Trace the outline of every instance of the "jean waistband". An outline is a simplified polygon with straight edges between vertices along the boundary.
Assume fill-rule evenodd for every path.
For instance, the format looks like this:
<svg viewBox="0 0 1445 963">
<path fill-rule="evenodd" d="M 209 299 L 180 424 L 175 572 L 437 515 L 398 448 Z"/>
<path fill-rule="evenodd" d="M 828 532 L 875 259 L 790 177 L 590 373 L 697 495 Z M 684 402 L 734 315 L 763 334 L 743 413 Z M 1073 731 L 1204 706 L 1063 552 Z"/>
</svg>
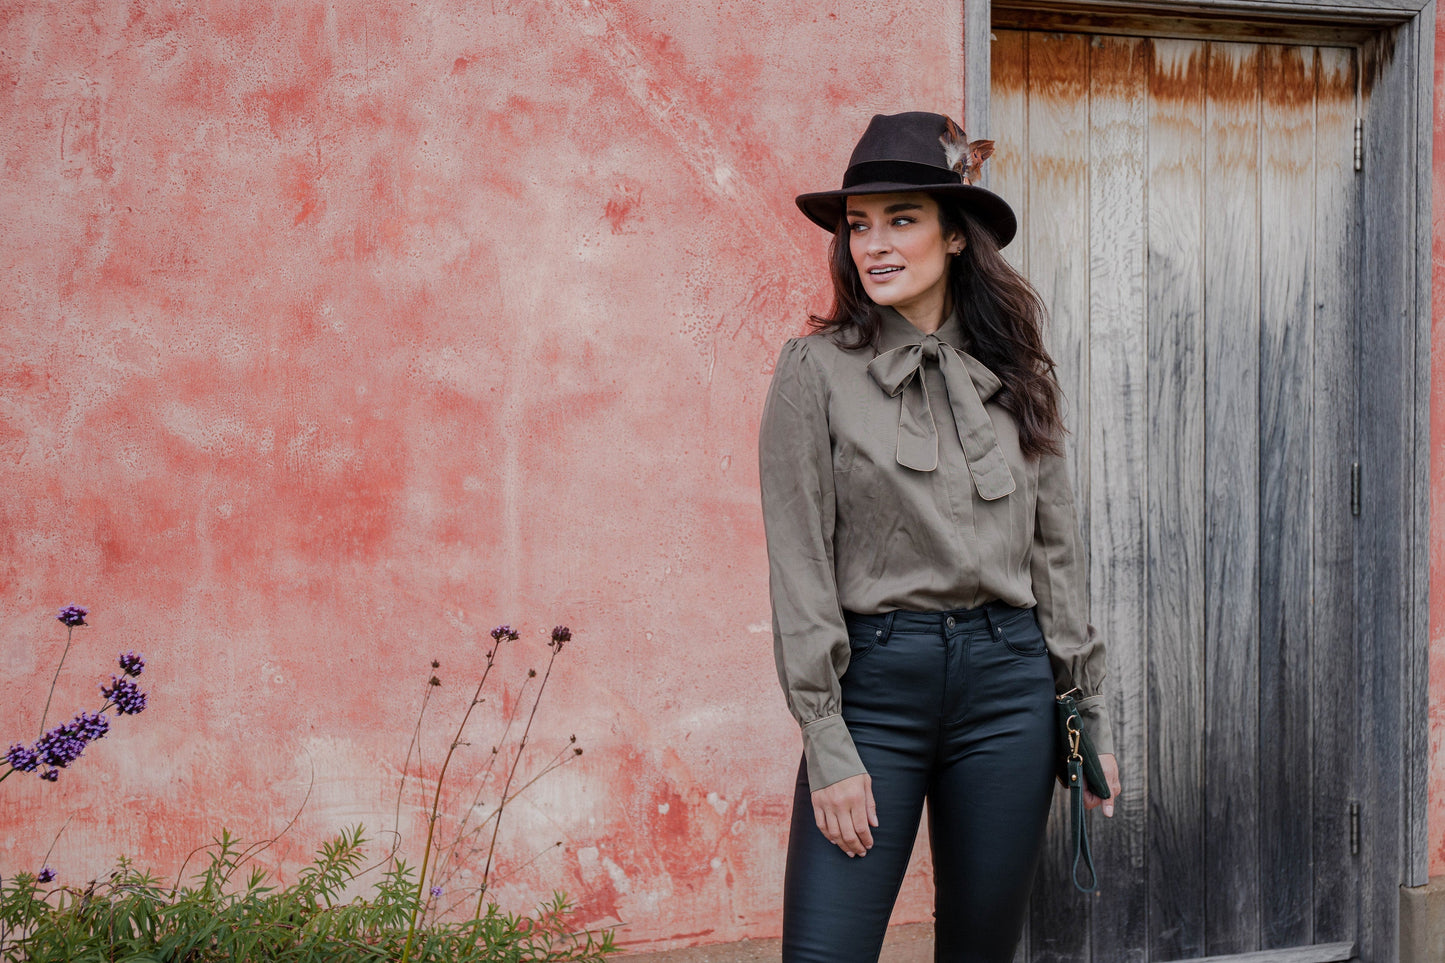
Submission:
<svg viewBox="0 0 1445 963">
<path fill-rule="evenodd" d="M 966 628 L 985 626 L 991 629 L 1008 618 L 1028 610 L 999 601 L 992 601 L 980 606 L 933 612 L 901 610 L 878 614 L 866 614 L 844 611 L 845 622 L 850 626 L 864 626 L 882 630 L 888 634 L 901 629 L 920 631 L 942 631 L 953 628 Z"/>
</svg>

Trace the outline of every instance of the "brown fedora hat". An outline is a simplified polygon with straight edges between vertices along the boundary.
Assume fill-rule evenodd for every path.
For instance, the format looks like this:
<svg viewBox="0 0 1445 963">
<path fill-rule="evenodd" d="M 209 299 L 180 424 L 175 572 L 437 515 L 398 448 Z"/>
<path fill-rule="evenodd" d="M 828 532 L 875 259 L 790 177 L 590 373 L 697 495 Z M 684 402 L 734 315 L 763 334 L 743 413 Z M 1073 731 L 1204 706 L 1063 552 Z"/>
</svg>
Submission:
<svg viewBox="0 0 1445 963">
<path fill-rule="evenodd" d="M 853 195 L 920 191 L 956 200 L 966 211 L 990 229 L 1002 249 L 1016 235 L 1017 223 L 1013 210 L 1001 197 L 983 188 L 966 183 L 961 172 L 954 168 L 945 143 L 962 136 L 955 125 L 941 113 L 908 112 L 890 115 L 874 115 L 854 149 L 840 190 L 801 194 L 795 199 L 799 209 L 813 222 L 831 233 L 837 230 L 842 216 L 845 198 Z"/>
</svg>

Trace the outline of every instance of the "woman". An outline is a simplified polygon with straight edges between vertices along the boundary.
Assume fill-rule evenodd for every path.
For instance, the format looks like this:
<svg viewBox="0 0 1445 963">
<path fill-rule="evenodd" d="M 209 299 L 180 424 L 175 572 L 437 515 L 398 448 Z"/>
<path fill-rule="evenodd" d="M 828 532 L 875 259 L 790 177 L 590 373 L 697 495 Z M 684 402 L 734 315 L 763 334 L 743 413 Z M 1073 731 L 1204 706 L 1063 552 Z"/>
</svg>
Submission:
<svg viewBox="0 0 1445 963">
<path fill-rule="evenodd" d="M 1103 694 L 1104 649 L 1087 620 L 1083 557 L 1062 444 L 1057 382 L 1039 330 L 1044 310 L 1032 288 L 998 254 L 1017 230 L 1013 212 L 1001 198 L 968 182 L 969 149 L 957 127 L 943 115 L 917 112 L 874 117 L 853 153 L 840 190 L 801 195 L 796 203 L 812 221 L 832 232 L 833 311 L 813 320 L 816 332 L 784 344 L 765 406 L 760 431 L 760 480 L 768 550 L 777 670 L 804 739 L 785 873 L 784 963 L 876 961 L 927 798 L 936 890 L 936 958 L 941 961 L 1011 961 L 1051 800 L 1056 752 L 1054 693 L 1073 690 L 1115 797 L 1119 781 Z"/>
</svg>

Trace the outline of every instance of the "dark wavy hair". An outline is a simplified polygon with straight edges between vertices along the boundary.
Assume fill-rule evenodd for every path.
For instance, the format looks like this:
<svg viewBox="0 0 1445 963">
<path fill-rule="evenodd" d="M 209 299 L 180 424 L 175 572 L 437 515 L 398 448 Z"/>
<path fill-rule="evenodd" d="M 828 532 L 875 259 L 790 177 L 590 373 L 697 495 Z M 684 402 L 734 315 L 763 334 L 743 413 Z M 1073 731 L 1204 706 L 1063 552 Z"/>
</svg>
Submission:
<svg viewBox="0 0 1445 963">
<path fill-rule="evenodd" d="M 954 202 L 936 197 L 943 236 L 956 232 L 963 236 L 966 247 L 949 261 L 949 299 L 961 320 L 966 343 L 960 346 L 997 374 L 1003 385 L 994 400 L 1013 415 L 1017 423 L 1021 448 L 1025 455 L 1061 454 L 1064 431 L 1054 362 L 1042 343 L 1042 325 L 1048 314 L 1035 289 L 1001 256 L 995 235 Z M 844 349 L 876 348 L 881 320 L 875 303 L 864 293 L 850 250 L 847 220 L 843 214 L 830 246 L 830 273 L 835 301 L 829 314 L 810 316 L 813 329 L 826 333 Z"/>
</svg>

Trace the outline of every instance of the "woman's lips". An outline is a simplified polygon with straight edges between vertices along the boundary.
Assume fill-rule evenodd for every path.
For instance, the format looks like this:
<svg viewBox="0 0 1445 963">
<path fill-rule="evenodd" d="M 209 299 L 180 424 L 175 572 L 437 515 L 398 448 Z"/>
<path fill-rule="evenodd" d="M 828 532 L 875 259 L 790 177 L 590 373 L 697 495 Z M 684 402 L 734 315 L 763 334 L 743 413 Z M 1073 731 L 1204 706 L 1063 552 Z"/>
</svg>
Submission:
<svg viewBox="0 0 1445 963">
<path fill-rule="evenodd" d="M 900 266 L 892 265 L 879 265 L 868 269 L 867 274 L 870 280 L 877 282 L 881 282 L 889 280 L 894 277 L 904 269 Z"/>
</svg>

